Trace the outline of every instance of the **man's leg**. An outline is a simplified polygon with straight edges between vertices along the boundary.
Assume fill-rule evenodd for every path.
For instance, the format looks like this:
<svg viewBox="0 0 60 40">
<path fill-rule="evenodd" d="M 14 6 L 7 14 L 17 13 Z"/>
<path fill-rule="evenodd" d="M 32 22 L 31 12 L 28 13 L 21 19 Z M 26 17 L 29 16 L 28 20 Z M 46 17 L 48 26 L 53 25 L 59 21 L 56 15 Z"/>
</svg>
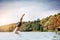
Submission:
<svg viewBox="0 0 60 40">
<path fill-rule="evenodd" d="M 16 33 L 19 29 L 19 27 L 16 27 L 14 31 Z"/>
</svg>

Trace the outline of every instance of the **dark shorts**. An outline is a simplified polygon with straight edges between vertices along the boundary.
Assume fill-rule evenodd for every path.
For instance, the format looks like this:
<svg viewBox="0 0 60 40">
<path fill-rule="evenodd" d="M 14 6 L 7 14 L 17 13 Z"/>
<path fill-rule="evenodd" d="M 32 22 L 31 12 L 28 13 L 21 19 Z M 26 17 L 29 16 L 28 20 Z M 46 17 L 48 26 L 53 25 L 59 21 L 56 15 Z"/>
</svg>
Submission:
<svg viewBox="0 0 60 40">
<path fill-rule="evenodd" d="M 58 31 L 60 31 L 60 28 L 58 28 Z"/>
<path fill-rule="evenodd" d="M 22 23 L 20 22 L 18 22 L 17 27 L 21 27 Z"/>
</svg>

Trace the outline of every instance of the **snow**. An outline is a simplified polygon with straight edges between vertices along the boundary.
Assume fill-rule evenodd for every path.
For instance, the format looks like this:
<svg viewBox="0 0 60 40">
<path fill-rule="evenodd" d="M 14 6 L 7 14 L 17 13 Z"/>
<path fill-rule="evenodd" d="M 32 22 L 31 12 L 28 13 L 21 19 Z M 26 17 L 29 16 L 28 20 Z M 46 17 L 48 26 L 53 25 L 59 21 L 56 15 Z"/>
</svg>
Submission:
<svg viewBox="0 0 60 40">
<path fill-rule="evenodd" d="M 56 34 L 57 33 L 51 32 L 19 32 L 19 34 L 15 34 L 14 32 L 0 32 L 0 40 L 52 40 Z"/>
</svg>

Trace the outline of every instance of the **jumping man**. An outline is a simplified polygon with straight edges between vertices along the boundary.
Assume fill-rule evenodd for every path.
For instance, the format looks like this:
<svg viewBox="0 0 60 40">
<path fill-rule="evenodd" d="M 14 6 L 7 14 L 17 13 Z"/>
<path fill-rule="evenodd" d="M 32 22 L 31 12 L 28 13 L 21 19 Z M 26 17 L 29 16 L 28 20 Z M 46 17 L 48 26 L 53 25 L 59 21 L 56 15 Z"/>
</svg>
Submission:
<svg viewBox="0 0 60 40">
<path fill-rule="evenodd" d="M 21 17 L 19 22 L 18 22 L 16 27 L 14 31 L 15 33 L 19 33 L 18 32 L 22 24 L 22 20 L 25 14 L 23 14 L 22 17 Z"/>
</svg>

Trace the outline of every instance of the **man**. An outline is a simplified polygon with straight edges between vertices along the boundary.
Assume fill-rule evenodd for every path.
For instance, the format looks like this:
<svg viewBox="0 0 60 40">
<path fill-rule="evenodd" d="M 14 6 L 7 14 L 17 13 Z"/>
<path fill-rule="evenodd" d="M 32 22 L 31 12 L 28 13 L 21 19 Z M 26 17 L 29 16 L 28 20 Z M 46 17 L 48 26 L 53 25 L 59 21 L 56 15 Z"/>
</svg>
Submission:
<svg viewBox="0 0 60 40">
<path fill-rule="evenodd" d="M 16 33 L 18 33 L 18 31 L 20 28 L 22 24 L 22 20 L 25 14 L 24 13 L 20 19 L 20 22 L 17 23 L 17 26 L 14 31 Z"/>
</svg>

